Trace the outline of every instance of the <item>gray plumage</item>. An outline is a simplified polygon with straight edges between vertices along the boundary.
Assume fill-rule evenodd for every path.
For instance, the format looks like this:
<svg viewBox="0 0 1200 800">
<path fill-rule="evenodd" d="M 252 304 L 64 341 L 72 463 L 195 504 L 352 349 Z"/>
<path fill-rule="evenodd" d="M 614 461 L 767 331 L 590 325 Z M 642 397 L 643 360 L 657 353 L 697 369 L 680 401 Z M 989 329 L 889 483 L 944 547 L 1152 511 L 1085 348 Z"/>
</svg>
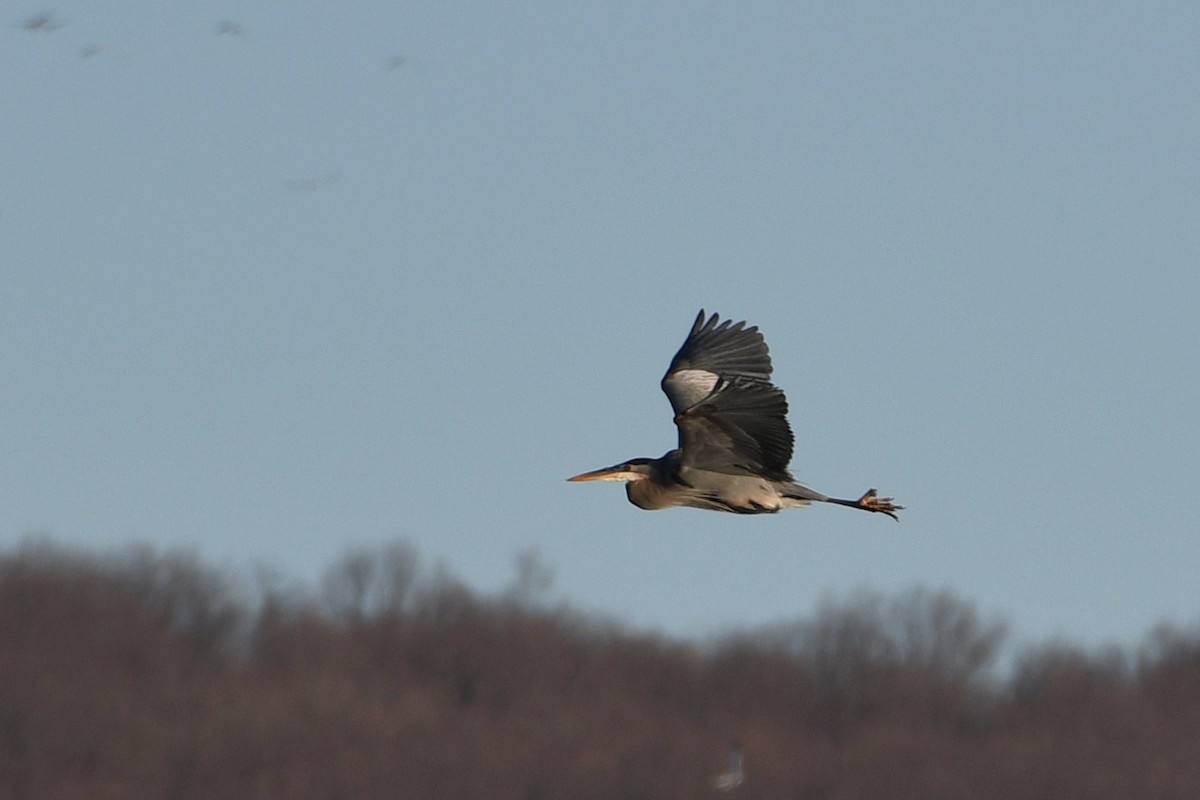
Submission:
<svg viewBox="0 0 1200 800">
<path fill-rule="evenodd" d="M 660 385 L 673 407 L 678 434 L 678 447 L 658 459 L 640 458 L 571 477 L 571 481 L 609 480 L 625 482 L 629 501 L 646 510 L 682 506 L 739 513 L 772 513 L 782 509 L 807 506 L 812 502 L 825 502 L 887 514 L 895 519 L 900 506 L 870 490 L 857 500 L 834 499 L 795 482 L 788 468 L 794 449 L 794 436 L 787 419 L 788 403 L 782 391 L 770 382 L 772 367 L 767 345 L 757 327 L 747 327 L 745 322 L 721 321 L 718 314 L 707 315 L 701 309 L 688 336 L 668 367 Z"/>
</svg>

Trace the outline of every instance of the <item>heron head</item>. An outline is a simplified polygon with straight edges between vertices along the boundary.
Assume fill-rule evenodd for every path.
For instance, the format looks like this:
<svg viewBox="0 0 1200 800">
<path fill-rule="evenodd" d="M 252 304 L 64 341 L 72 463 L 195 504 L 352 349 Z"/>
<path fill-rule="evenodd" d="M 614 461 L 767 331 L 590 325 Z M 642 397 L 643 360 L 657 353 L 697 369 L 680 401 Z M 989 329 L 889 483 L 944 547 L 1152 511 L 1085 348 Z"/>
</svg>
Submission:
<svg viewBox="0 0 1200 800">
<path fill-rule="evenodd" d="M 613 466 L 582 473 L 571 477 L 566 480 L 573 482 L 594 481 L 632 482 L 645 479 L 651 476 L 653 459 L 645 458 L 636 458 Z"/>
</svg>

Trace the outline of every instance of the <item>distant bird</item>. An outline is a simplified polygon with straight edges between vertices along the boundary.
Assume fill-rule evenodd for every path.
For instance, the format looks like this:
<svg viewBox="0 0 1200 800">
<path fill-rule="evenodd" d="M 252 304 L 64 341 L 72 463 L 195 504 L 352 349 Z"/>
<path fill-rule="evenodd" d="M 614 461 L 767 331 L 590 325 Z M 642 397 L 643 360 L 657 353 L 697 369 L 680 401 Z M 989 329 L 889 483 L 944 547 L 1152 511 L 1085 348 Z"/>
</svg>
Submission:
<svg viewBox="0 0 1200 800">
<path fill-rule="evenodd" d="M 16 24 L 28 32 L 49 33 L 62 27 L 65 23 L 56 19 L 53 11 L 45 11 L 40 13 L 33 15 Z"/>
<path fill-rule="evenodd" d="M 84 59 L 88 59 L 102 55 L 106 55 L 119 61 L 128 61 L 128 55 L 118 48 L 104 43 L 93 43 L 83 47 L 80 51 L 80 57 Z"/>
<path fill-rule="evenodd" d="M 312 192 L 333 184 L 337 182 L 341 176 L 339 172 L 331 172 L 309 178 L 287 179 L 283 182 L 285 188 L 290 191 L 301 192 Z"/>
<path fill-rule="evenodd" d="M 870 490 L 856 500 L 834 499 L 795 482 L 787 467 L 793 454 L 794 436 L 786 417 L 788 405 L 783 392 L 769 381 L 772 368 L 767 346 L 757 328 L 720 320 L 717 314 L 707 317 L 701 309 L 687 338 L 673 359 L 660 385 L 673 407 L 679 447 L 657 459 L 637 458 L 609 467 L 576 475 L 568 481 L 625 481 L 628 500 L 639 508 L 651 510 L 680 506 L 748 514 L 777 512 L 781 509 L 807 506 L 812 502 L 824 502 L 885 514 L 898 520 L 896 512 L 904 508 Z"/>
<path fill-rule="evenodd" d="M 227 19 L 219 22 L 214 29 L 215 34 L 219 36 L 224 35 L 237 36 L 241 36 L 245 34 L 245 28 L 239 23 Z"/>
<path fill-rule="evenodd" d="M 743 754 L 740 746 L 735 745 L 730 748 L 729 759 L 729 770 L 717 776 L 713 781 L 713 786 L 720 791 L 730 791 L 743 783 L 745 778 L 743 768 Z"/>
<path fill-rule="evenodd" d="M 425 71 L 425 67 L 422 62 L 413 59 L 406 55 L 401 53 L 397 53 L 389 57 L 385 62 L 384 67 L 386 71 L 391 72 L 404 71 L 409 74 L 416 75 L 422 75 Z"/>
</svg>

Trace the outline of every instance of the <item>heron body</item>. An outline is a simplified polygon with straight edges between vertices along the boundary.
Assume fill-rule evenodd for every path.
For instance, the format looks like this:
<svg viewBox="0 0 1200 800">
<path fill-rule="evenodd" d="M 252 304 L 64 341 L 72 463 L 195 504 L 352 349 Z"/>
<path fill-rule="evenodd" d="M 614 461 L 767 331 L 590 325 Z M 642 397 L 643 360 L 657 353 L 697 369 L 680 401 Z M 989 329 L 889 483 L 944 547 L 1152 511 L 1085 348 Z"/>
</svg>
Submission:
<svg viewBox="0 0 1200 800">
<path fill-rule="evenodd" d="M 742 322 L 721 321 L 717 313 L 707 317 L 703 309 L 660 383 L 674 411 L 679 446 L 657 459 L 640 458 L 570 477 L 568 481 L 625 481 L 628 500 L 641 509 L 652 510 L 680 506 L 747 514 L 767 513 L 824 502 L 887 514 L 895 519 L 901 507 L 869 490 L 855 501 L 830 497 L 795 482 L 788 468 L 794 449 L 794 437 L 787 419 L 788 404 L 782 391 L 770 382 L 772 367 L 767 346 L 759 330 Z"/>
</svg>

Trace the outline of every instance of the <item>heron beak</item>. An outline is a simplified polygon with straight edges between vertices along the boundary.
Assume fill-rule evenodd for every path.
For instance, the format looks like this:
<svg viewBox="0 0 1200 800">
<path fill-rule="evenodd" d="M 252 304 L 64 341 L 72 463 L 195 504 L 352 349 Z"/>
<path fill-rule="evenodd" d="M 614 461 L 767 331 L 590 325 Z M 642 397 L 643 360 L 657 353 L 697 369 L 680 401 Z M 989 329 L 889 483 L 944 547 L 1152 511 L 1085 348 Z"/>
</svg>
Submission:
<svg viewBox="0 0 1200 800">
<path fill-rule="evenodd" d="M 614 468 L 606 468 L 582 473 L 568 478 L 568 482 L 578 482 L 604 480 L 614 480 L 610 477 L 614 471 Z"/>
<path fill-rule="evenodd" d="M 626 481 L 630 480 L 630 473 L 623 465 L 619 465 L 582 473 L 568 478 L 568 482 L 603 481 Z"/>
</svg>

